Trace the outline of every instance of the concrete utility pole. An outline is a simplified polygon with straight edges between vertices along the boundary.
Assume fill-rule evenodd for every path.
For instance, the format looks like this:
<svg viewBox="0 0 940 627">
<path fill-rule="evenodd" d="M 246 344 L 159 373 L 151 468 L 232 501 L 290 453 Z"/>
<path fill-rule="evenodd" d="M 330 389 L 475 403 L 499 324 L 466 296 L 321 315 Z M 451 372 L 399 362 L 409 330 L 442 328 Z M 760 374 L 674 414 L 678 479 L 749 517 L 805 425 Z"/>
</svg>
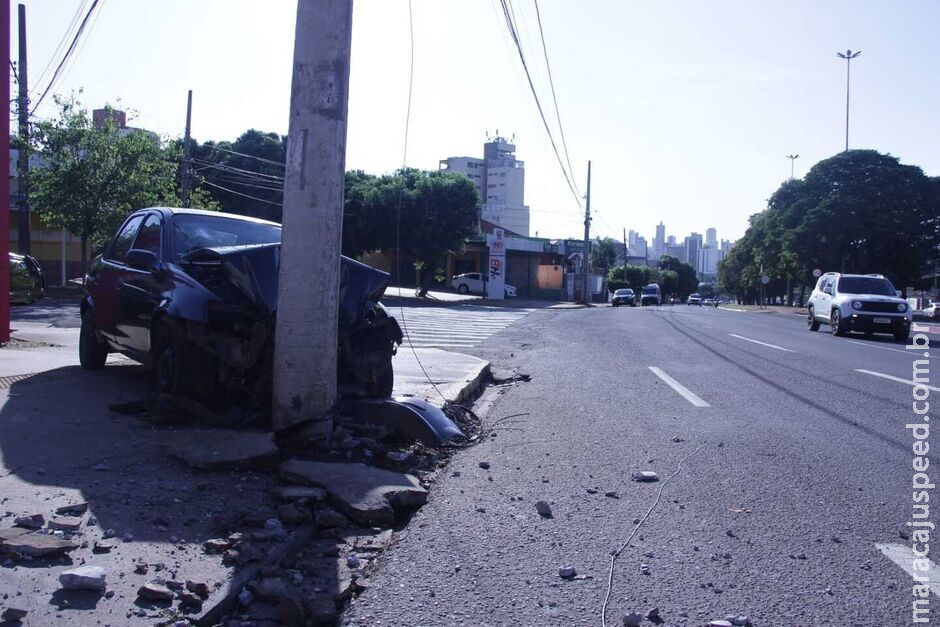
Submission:
<svg viewBox="0 0 940 627">
<path fill-rule="evenodd" d="M 850 70 L 851 60 L 857 57 L 861 54 L 861 51 L 852 52 L 849 48 L 846 53 L 836 52 L 837 56 L 847 61 L 846 101 L 846 114 L 845 137 L 845 151 L 849 151 L 849 122 Z"/>
<path fill-rule="evenodd" d="M 794 163 L 796 158 L 799 158 L 799 154 L 792 154 L 794 155 L 789 155 L 785 156 L 791 161 L 791 167 L 790 180 L 794 180 Z"/>
<path fill-rule="evenodd" d="M 183 158 L 183 166 L 181 176 L 181 203 L 183 207 L 190 207 L 190 192 L 192 171 L 191 156 L 191 142 L 190 138 L 191 126 L 192 90 L 188 90 L 186 120 L 184 137 Z"/>
<path fill-rule="evenodd" d="M 585 216 L 584 224 L 585 228 L 584 235 L 584 245 L 582 256 L 583 286 L 583 301 L 586 305 L 590 303 L 590 296 L 588 286 L 589 269 L 590 227 L 591 220 L 590 213 L 590 196 L 591 174 L 591 161 L 588 161 L 588 167 L 586 197 Z"/>
<path fill-rule="evenodd" d="M 624 256 L 623 268 L 624 274 L 624 281 L 626 281 L 626 267 L 628 263 L 628 250 L 629 252 L 627 241 L 627 230 L 625 227 L 623 230 Z"/>
<path fill-rule="evenodd" d="M 0 344 L 10 340 L 10 315 L 9 302 L 10 276 L 7 268 L 9 248 L 9 207 L 0 205 L 0 259 L 4 263 L 0 272 Z M 10 56 L 9 52 L 10 36 L 10 0 L 0 0 L 0 66 L 6 69 L 7 80 L 0 81 L 0 102 L 10 103 Z M 9 172 L 9 132 L 10 122 L 8 114 L 0 117 L 0 172 Z M 9 199 L 9 176 L 0 176 L 0 198 Z"/>
<path fill-rule="evenodd" d="M 26 16 L 26 8 L 24 4 L 18 4 L 18 63 L 17 67 L 18 79 L 18 117 L 20 146 L 17 167 L 19 190 L 17 204 L 19 211 L 18 234 L 19 252 L 26 255 L 31 254 L 31 243 L 30 212 L 28 192 L 29 158 L 28 152 L 29 142 L 29 112 L 27 63 Z"/>
<path fill-rule="evenodd" d="M 273 426 L 276 431 L 308 422 L 307 436 L 328 439 L 332 431 L 331 411 L 337 394 L 337 345 L 341 242 L 353 0 L 299 0 L 297 11 L 284 198 L 282 238 L 274 364 Z"/>
</svg>

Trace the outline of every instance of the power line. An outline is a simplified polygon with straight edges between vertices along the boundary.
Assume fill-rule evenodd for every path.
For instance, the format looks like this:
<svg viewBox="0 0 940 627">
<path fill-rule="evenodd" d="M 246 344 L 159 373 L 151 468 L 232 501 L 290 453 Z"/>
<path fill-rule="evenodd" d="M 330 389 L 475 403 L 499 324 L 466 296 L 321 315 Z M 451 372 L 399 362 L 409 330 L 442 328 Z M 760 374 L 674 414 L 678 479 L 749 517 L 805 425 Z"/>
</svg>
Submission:
<svg viewBox="0 0 940 627">
<path fill-rule="evenodd" d="M 285 167 L 285 163 L 264 158 L 220 147 L 220 146 L 215 145 L 208 148 L 212 150 L 217 150 L 253 159 L 282 167 Z"/>
<path fill-rule="evenodd" d="M 573 185 L 571 180 L 574 175 L 570 176 L 561 157 L 546 118 L 531 76 L 513 19 L 511 14 L 511 10 L 507 3 L 508 0 L 500 0 L 504 13 L 504 17 L 512 39 L 517 49 L 532 94 L 545 129 L 558 162 L 570 190 L 579 208 L 582 207 L 580 196 Z"/>
<path fill-rule="evenodd" d="M 573 172 L 570 160 L 564 132 L 554 86 L 552 74 L 541 21 L 538 0 L 534 0 L 540 38 L 542 46 L 555 112 L 559 131 L 565 156 L 569 171 Z M 575 179 L 575 187 L 580 197 L 580 192 Z"/>
<path fill-rule="evenodd" d="M 77 7 L 69 24 L 62 36 L 57 46 L 40 75 L 35 83 L 37 86 L 40 85 L 52 67 L 54 61 L 62 51 L 70 35 L 77 24 L 87 2 L 87 0 L 81 0 Z"/>
<path fill-rule="evenodd" d="M 272 179 L 280 182 L 284 182 L 284 178 L 279 176 L 266 174 L 233 166 L 223 163 L 216 163 L 201 159 L 193 158 L 192 162 L 202 165 L 206 168 L 212 168 L 234 173 L 245 174 L 257 177 Z"/>
<path fill-rule="evenodd" d="M 98 4 L 100 0 L 93 0 L 91 5 L 82 21 L 62 59 L 57 67 L 45 89 L 37 100 L 31 112 L 34 113 L 39 106 L 58 80 L 66 63 L 72 55 L 75 49 L 88 21 Z"/>
<path fill-rule="evenodd" d="M 202 182 L 207 185 L 217 188 L 223 191 L 257 201 L 277 206 L 282 208 L 282 203 L 280 203 L 264 199 L 253 196 L 236 191 L 213 183 L 205 179 Z"/>
<path fill-rule="evenodd" d="M 259 184 L 241 179 L 231 177 L 219 176 L 212 176 L 211 179 L 206 176 L 202 176 L 202 180 L 210 180 L 214 182 L 218 182 L 230 184 L 235 184 L 243 187 L 271 192 L 283 193 L 283 186 L 272 186 Z"/>
</svg>

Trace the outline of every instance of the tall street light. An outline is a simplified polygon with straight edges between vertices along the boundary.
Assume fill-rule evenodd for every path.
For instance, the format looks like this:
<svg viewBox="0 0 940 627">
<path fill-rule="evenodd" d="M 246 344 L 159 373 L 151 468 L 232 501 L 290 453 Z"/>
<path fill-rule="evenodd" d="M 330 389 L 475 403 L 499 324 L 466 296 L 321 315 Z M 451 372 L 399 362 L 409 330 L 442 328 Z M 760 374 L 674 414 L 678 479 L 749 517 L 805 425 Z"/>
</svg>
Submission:
<svg viewBox="0 0 940 627">
<path fill-rule="evenodd" d="M 794 162 L 796 158 L 799 158 L 799 154 L 794 154 L 792 155 L 787 155 L 786 157 L 791 160 L 791 170 L 790 179 L 791 181 L 794 177 Z"/>
<path fill-rule="evenodd" d="M 852 52 L 851 50 L 847 50 L 846 53 L 836 52 L 837 56 L 847 61 L 847 72 L 846 95 L 846 132 L 845 151 L 848 151 L 849 147 L 849 98 L 850 76 L 850 68 L 851 60 L 857 57 L 861 54 L 861 51 Z"/>
</svg>

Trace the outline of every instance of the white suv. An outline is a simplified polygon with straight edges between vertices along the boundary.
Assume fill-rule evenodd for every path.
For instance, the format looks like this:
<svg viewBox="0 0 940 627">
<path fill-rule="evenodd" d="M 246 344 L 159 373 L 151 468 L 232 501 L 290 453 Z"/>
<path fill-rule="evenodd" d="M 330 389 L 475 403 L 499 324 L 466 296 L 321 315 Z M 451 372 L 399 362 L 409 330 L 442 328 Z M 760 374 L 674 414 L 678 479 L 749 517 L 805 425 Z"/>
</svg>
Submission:
<svg viewBox="0 0 940 627">
<path fill-rule="evenodd" d="M 812 293 L 808 305 L 808 323 L 810 331 L 817 331 L 821 323 L 830 325 L 832 334 L 841 336 L 850 331 L 860 331 L 870 336 L 875 333 L 890 333 L 898 340 L 907 339 L 912 325 L 912 315 L 907 303 L 884 276 L 872 274 L 866 275 L 842 274 L 830 272 L 822 275 Z"/>
</svg>

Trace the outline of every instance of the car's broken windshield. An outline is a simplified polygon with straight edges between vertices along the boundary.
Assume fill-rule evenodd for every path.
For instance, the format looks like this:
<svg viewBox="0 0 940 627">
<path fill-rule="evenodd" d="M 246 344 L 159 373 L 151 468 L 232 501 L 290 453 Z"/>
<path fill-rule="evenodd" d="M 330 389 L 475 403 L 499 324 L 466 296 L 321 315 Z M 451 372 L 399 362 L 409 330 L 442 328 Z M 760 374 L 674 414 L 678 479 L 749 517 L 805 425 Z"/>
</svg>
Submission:
<svg viewBox="0 0 940 627">
<path fill-rule="evenodd" d="M 276 225 L 224 217 L 190 214 L 174 215 L 173 224 L 176 257 L 179 261 L 192 251 L 202 248 L 280 243 L 281 228 Z"/>
</svg>

